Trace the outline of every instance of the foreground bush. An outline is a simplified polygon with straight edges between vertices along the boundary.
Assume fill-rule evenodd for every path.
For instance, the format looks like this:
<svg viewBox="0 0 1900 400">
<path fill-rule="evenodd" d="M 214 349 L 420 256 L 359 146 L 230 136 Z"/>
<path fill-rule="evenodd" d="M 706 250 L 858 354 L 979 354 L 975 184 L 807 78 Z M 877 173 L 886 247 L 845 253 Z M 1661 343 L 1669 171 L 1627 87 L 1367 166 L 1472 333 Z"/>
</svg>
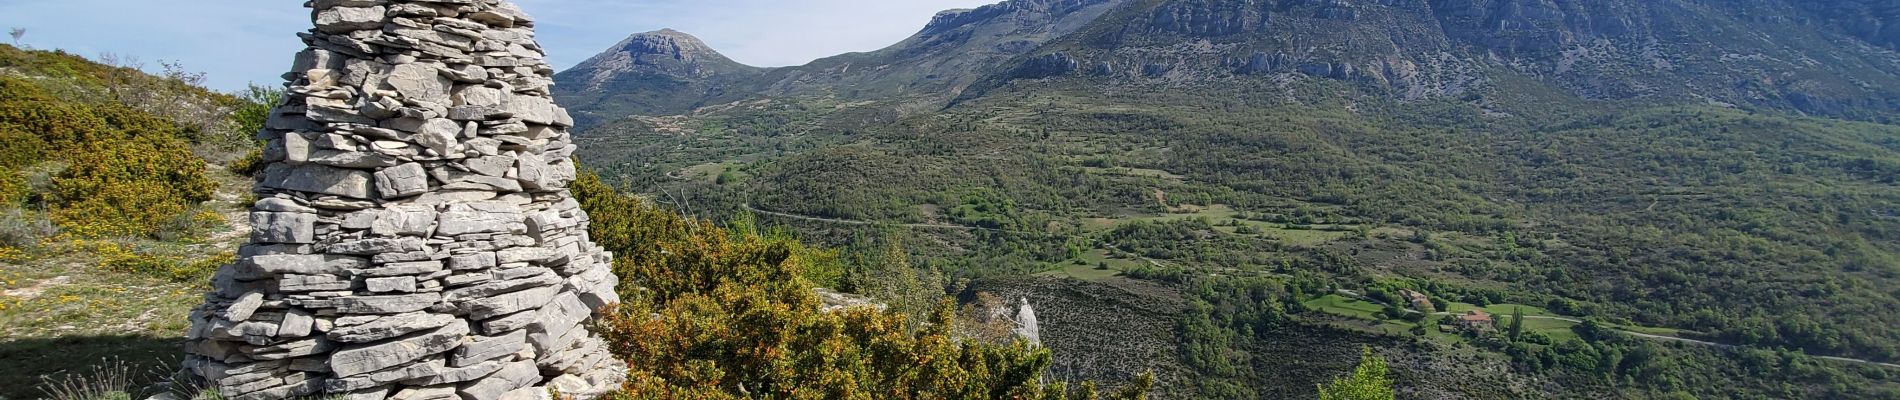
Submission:
<svg viewBox="0 0 1900 400">
<path fill-rule="evenodd" d="M 616 254 L 615 271 L 623 280 L 621 294 L 625 303 L 610 312 L 597 329 L 632 370 L 623 395 L 632 398 L 734 399 L 741 398 L 854 399 L 1037 399 L 1098 398 L 1091 384 L 1072 391 L 1063 384 L 1043 384 L 1043 371 L 1052 363 L 1049 351 L 1016 344 L 1005 346 L 958 340 L 953 334 L 955 321 L 946 302 L 923 327 L 911 332 L 903 315 L 867 308 L 826 313 L 803 272 L 815 262 L 835 262 L 835 258 L 785 237 L 768 237 L 746 229 L 726 229 L 704 221 L 688 220 L 619 193 L 589 173 L 574 183 L 573 193 L 593 218 L 591 233 L 597 242 Z M 1146 378 L 1107 397 L 1124 399 L 1142 399 L 1152 380 Z"/>
<path fill-rule="evenodd" d="M 39 203 L 63 229 L 85 237 L 152 235 L 166 222 L 187 211 L 193 205 L 208 200 L 215 186 L 205 175 L 205 162 L 192 154 L 184 131 L 169 120 L 111 103 L 84 103 L 64 100 L 48 93 L 28 80 L 12 77 L 0 77 L 0 144 L 0 176 L 0 200 L 8 201 L 4 206 L 19 206 L 30 196 L 42 196 Z M 28 168 L 47 161 L 62 161 L 66 167 L 52 177 L 48 193 L 39 193 L 23 181 Z"/>
</svg>

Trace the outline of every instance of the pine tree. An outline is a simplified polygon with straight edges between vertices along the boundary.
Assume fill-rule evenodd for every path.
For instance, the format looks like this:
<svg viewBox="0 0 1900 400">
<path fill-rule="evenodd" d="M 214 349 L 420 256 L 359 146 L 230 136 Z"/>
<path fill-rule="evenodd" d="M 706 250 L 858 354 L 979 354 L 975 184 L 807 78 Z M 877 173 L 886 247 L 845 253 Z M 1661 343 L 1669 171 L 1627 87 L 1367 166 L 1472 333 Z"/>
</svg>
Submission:
<svg viewBox="0 0 1900 400">
<path fill-rule="evenodd" d="M 1524 318 L 1521 307 L 1514 308 L 1512 319 L 1509 329 L 1509 336 L 1511 340 L 1516 341 L 1521 339 L 1523 328 L 1523 320 Z"/>
<path fill-rule="evenodd" d="M 1319 400 L 1391 400 L 1396 398 L 1392 380 L 1388 375 L 1387 362 L 1382 358 L 1375 356 L 1369 346 L 1362 349 L 1362 359 L 1351 375 L 1336 379 L 1330 384 L 1319 385 Z"/>
</svg>

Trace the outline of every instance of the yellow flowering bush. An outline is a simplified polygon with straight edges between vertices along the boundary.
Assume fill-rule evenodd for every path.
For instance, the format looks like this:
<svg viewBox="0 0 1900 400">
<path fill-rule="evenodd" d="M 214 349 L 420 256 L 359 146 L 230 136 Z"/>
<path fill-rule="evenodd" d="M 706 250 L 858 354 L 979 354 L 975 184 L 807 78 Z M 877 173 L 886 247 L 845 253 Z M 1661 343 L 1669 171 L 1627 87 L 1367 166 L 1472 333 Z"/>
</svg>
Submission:
<svg viewBox="0 0 1900 400">
<path fill-rule="evenodd" d="M 109 270 L 164 278 L 179 282 L 205 281 L 223 265 L 234 262 L 236 258 L 234 253 L 225 253 L 195 261 L 188 261 L 173 257 L 145 254 L 121 245 L 94 241 L 88 247 L 101 258 L 101 266 Z"/>
<path fill-rule="evenodd" d="M 1096 393 L 1092 385 L 1042 384 L 1044 370 L 1052 363 L 1049 351 L 1019 343 L 997 344 L 957 339 L 951 306 L 943 304 L 916 330 L 903 314 L 870 308 L 825 313 L 805 270 L 838 259 L 788 238 L 761 235 L 742 226 L 732 229 L 681 217 L 616 192 L 589 173 L 572 185 L 576 197 L 592 216 L 591 234 L 604 247 L 616 253 L 615 270 L 624 281 L 619 290 L 625 303 L 611 310 L 596 328 L 631 369 L 621 398 L 739 399 L 748 398 L 813 399 L 1140 399 L 1152 384 L 1150 376 L 1110 394 Z"/>
<path fill-rule="evenodd" d="M 0 204 L 18 205 L 25 195 L 26 186 L 18 170 L 53 158 L 68 163 L 52 180 L 47 206 L 53 220 L 64 228 L 83 237 L 155 235 L 162 224 L 209 198 L 216 185 L 205 176 L 205 162 L 192 154 L 184 131 L 171 121 L 113 103 L 82 103 L 67 101 L 48 94 L 28 80 L 0 76 L 0 173 Z"/>
</svg>

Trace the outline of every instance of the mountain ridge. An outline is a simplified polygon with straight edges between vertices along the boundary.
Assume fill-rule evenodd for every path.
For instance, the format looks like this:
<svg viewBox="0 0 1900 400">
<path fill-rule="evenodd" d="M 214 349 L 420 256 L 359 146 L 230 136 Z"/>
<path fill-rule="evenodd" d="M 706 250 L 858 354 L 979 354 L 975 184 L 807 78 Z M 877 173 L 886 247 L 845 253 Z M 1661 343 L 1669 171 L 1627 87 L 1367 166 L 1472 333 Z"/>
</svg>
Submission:
<svg viewBox="0 0 1900 400">
<path fill-rule="evenodd" d="M 1865 1 L 1707 0 L 1131 0 L 1069 8 L 1021 2 L 940 14 L 917 36 L 882 52 L 942 60 L 1011 42 L 982 34 L 1066 14 L 1032 41 L 962 63 L 959 83 L 891 87 L 878 51 L 833 57 L 825 67 L 776 70 L 767 75 L 808 77 L 783 87 L 733 90 L 688 114 L 624 119 L 588 131 L 578 156 L 624 187 L 716 216 L 748 212 L 844 247 L 877 249 L 900 240 L 923 271 L 978 283 L 1029 274 L 1092 282 L 1155 284 L 1151 299 L 1184 299 L 1182 313 L 1140 321 L 1179 330 L 1141 345 L 1180 360 L 1156 359 L 1165 398 L 1256 398 L 1297 396 L 1314 384 L 1289 372 L 1329 351 L 1283 347 L 1300 341 L 1339 342 L 1351 335 L 1305 338 L 1285 333 L 1319 325 L 1417 345 L 1426 364 L 1466 366 L 1464 347 L 1510 366 L 1472 371 L 1421 367 L 1446 387 L 1400 384 L 1423 397 L 1493 398 L 1884 398 L 1900 391 L 1890 372 L 1803 360 L 1805 354 L 1900 360 L 1900 248 L 1893 182 L 1900 176 L 1899 61 L 1885 41 L 1886 7 Z M 1437 331 L 1442 321 L 1403 319 L 1403 291 L 1423 293 L 1438 311 L 1480 307 L 1497 316 L 1522 311 L 1565 318 L 1532 320 L 1523 336 Z M 1113 380 L 1138 370 L 1089 367 L 1106 354 L 1088 343 L 1128 341 L 1117 319 L 1075 318 L 1079 334 L 1049 336 L 1057 365 L 1078 366 L 1077 374 Z M 1227 280 L 1292 289 L 1285 319 L 1242 287 L 1219 288 Z M 1732 344 L 1734 348 L 1682 348 L 1619 334 L 1617 325 L 1648 334 Z M 752 205 L 772 212 L 883 225 L 881 233 L 754 213 Z M 902 229 L 908 224 L 984 227 L 1034 235 Z"/>
<path fill-rule="evenodd" d="M 771 68 L 736 68 L 737 63 L 719 65 L 718 73 L 698 77 L 664 64 L 650 65 L 622 63 L 630 68 L 597 68 L 604 63 L 584 63 L 557 74 L 557 98 L 575 112 L 579 126 L 589 126 L 629 116 L 681 114 L 703 106 L 740 100 L 749 96 L 831 96 L 844 99 L 903 98 L 917 110 L 935 109 L 983 75 L 986 70 L 1067 34 L 1128 0 L 1011 0 L 979 8 L 942 11 L 914 35 L 883 49 L 824 57 L 803 65 Z M 594 58 L 620 60 L 627 47 L 625 41 Z"/>
<path fill-rule="evenodd" d="M 1239 79 L 1329 79 L 1362 85 L 1369 93 L 1409 100 L 1458 96 L 1493 85 L 1505 74 L 1550 84 L 1585 99 L 1668 99 L 1862 118 L 1900 111 L 1900 90 L 1877 82 L 1900 82 L 1900 7 L 1845 0 L 1794 2 L 1775 0 L 1641 1 L 1513 0 L 1012 0 L 981 7 L 941 11 L 915 34 L 884 49 L 822 58 L 805 65 L 763 69 L 721 62 L 712 74 L 694 74 L 661 64 L 605 71 L 588 63 L 560 73 L 562 98 L 593 124 L 634 115 L 671 115 L 752 97 L 827 96 L 847 100 L 891 100 L 890 107 L 907 112 L 931 111 L 1020 79 L 1089 78 L 1124 85 L 1200 83 L 1217 85 Z M 634 91 L 656 100 L 615 103 L 595 98 Z M 597 59 L 627 47 L 624 42 Z"/>
</svg>

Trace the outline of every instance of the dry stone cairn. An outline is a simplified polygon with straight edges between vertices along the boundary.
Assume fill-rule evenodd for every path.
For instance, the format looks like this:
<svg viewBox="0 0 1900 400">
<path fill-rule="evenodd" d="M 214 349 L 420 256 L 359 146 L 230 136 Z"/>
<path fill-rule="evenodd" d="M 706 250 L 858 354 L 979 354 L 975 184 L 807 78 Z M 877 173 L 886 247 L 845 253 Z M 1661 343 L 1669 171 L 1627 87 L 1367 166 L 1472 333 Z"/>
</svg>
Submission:
<svg viewBox="0 0 1900 400">
<path fill-rule="evenodd" d="M 315 396 L 361 399 L 524 399 L 545 397 L 549 388 L 584 399 L 618 387 L 626 369 L 583 324 L 600 308 L 617 301 L 610 259 L 587 235 L 588 218 L 565 188 L 575 177 L 569 115 L 551 101 L 552 72 L 533 36 L 533 20 L 514 5 L 498 0 L 317 0 L 310 3 L 316 28 L 300 36 L 309 47 L 296 55 L 285 102 L 276 108 L 260 138 L 269 141 L 250 219 L 254 232 L 235 263 L 219 272 L 205 303 L 193 312 L 183 378 L 237 400 Z"/>
</svg>

